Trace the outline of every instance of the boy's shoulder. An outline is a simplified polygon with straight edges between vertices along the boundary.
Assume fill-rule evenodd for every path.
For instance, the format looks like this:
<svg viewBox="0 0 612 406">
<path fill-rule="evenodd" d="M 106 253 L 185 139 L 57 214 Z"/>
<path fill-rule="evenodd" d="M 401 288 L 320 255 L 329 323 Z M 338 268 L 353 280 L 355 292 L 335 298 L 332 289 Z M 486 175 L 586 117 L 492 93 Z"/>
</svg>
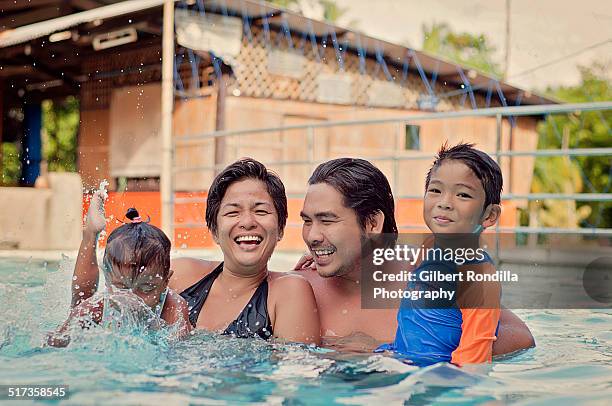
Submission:
<svg viewBox="0 0 612 406">
<path fill-rule="evenodd" d="M 460 282 L 457 301 L 460 308 L 479 309 L 501 309 L 501 282 L 494 275 L 498 272 L 495 264 L 491 261 L 479 261 L 481 262 L 469 263 L 458 266 L 458 271 L 465 275 L 462 282 Z"/>
<path fill-rule="evenodd" d="M 457 269 L 460 273 L 469 270 L 478 273 L 482 274 L 486 273 L 491 274 L 496 272 L 496 266 L 494 261 L 485 249 L 480 250 L 480 257 L 467 261 L 461 265 L 457 265 Z"/>
</svg>

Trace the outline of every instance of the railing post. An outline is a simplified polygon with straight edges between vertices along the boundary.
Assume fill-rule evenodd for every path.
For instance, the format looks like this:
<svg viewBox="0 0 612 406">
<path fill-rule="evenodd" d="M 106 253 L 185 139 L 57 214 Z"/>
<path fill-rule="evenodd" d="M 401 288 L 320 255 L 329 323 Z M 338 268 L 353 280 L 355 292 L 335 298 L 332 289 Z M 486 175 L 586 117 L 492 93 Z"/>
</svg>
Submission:
<svg viewBox="0 0 612 406">
<path fill-rule="evenodd" d="M 397 122 L 396 128 L 395 141 L 395 145 L 393 156 L 393 191 L 395 197 L 400 194 L 399 187 L 399 165 L 398 156 L 401 145 L 402 126 L 403 122 Z"/>
<path fill-rule="evenodd" d="M 496 157 L 496 161 L 500 167 L 501 171 L 501 150 L 502 128 L 503 124 L 502 117 L 501 113 L 496 113 L 496 148 L 495 153 Z M 495 227 L 495 257 L 496 265 L 500 266 L 500 229 L 499 218 Z"/>
<path fill-rule="evenodd" d="M 500 161 L 501 157 L 500 155 L 501 149 L 502 127 L 503 122 L 502 121 L 502 116 L 499 112 L 496 116 L 496 159 L 497 163 L 501 166 L 501 162 Z"/>
<path fill-rule="evenodd" d="M 310 173 L 314 171 L 315 154 L 314 147 L 314 129 L 312 126 L 308 126 L 307 129 L 307 133 L 308 153 L 308 157 Z"/>
</svg>

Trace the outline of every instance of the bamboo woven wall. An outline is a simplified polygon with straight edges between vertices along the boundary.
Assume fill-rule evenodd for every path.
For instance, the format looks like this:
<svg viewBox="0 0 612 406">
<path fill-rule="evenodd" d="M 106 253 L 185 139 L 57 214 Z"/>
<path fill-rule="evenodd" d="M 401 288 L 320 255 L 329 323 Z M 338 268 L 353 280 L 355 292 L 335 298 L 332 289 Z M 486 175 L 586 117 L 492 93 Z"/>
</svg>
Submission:
<svg viewBox="0 0 612 406">
<path fill-rule="evenodd" d="M 392 66 L 387 62 L 390 72 L 395 78 L 394 82 L 388 81 L 382 68 L 373 57 L 365 57 L 365 73 L 360 72 L 359 56 L 350 51 L 344 54 L 343 70 L 337 60 L 333 45 L 328 43 L 319 62 L 309 40 L 303 45 L 304 69 L 301 78 L 271 74 L 268 68 L 271 51 L 279 51 L 299 53 L 295 48 L 290 48 L 284 34 L 270 30 L 270 41 L 266 40 L 264 30 L 257 27 L 252 27 L 252 40 L 243 35 L 243 44 L 234 69 L 235 76 L 229 92 L 238 90 L 240 95 L 261 98 L 286 99 L 298 101 L 317 102 L 318 78 L 320 74 L 336 74 L 348 76 L 351 80 L 351 101 L 345 104 L 373 107 L 390 107 L 370 105 L 368 94 L 375 82 L 379 82 L 398 87 L 404 100 L 403 104 L 395 106 L 396 108 L 413 110 L 418 109 L 417 101 L 420 95 L 427 94 L 427 90 L 419 75 L 413 72 L 409 72 L 403 84 L 401 67 Z M 468 97 L 462 104 L 463 95 L 458 95 L 440 100 L 437 111 L 446 111 L 472 108 Z M 457 86 L 449 86 L 438 80 L 433 90 L 437 94 L 457 90 Z M 486 106 L 485 96 L 475 93 L 476 107 L 481 108 Z M 501 106 L 500 101 L 493 96 L 489 107 Z M 292 36 L 292 44 L 299 44 L 301 40 L 298 36 Z"/>
</svg>

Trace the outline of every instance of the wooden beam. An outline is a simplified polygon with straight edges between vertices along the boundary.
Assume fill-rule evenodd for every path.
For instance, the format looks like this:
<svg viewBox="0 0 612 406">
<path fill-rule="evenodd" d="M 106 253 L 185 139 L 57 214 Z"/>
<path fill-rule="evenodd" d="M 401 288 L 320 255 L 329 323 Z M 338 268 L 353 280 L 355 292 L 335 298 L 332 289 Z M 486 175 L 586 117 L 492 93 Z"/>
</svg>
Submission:
<svg viewBox="0 0 612 406">
<path fill-rule="evenodd" d="M 15 13 L 5 17 L 0 18 L 0 29 L 10 29 L 31 24 L 33 23 L 42 21 L 59 17 L 63 15 L 67 14 L 66 7 L 61 5 L 59 6 L 52 6 L 40 8 L 35 8 L 30 11 L 19 13 Z"/>
<path fill-rule="evenodd" d="M 94 0 L 70 0 L 70 2 L 71 6 L 77 9 L 83 10 L 87 10 L 99 7 L 102 5 L 98 1 Z"/>
<path fill-rule="evenodd" d="M 102 25 L 94 25 L 93 22 L 82 24 L 79 28 L 79 33 L 83 35 L 94 35 L 107 32 L 116 29 L 124 28 L 130 26 L 139 29 L 138 24 L 142 25 L 145 29 L 144 24 L 150 25 L 154 24 L 161 28 L 162 26 L 161 12 L 157 9 L 149 9 L 127 15 L 123 15 L 104 20 Z"/>
<path fill-rule="evenodd" d="M 35 69 L 31 66 L 24 65 L 18 66 L 9 66 L 3 65 L 0 71 L 0 78 L 4 77 L 19 76 L 27 76 L 31 75 L 35 73 Z"/>
<path fill-rule="evenodd" d="M 21 10 L 26 9 L 62 3 L 64 0 L 36 0 L 35 5 L 28 1 L 2 0 L 0 0 L 0 13 L 5 13 L 11 11 Z"/>
<path fill-rule="evenodd" d="M 37 69 L 37 70 L 50 76 L 53 78 L 63 80 L 65 84 L 76 89 L 80 89 L 80 84 L 65 72 L 61 72 L 54 68 L 39 60 L 31 55 L 24 55 L 22 58 Z"/>
</svg>

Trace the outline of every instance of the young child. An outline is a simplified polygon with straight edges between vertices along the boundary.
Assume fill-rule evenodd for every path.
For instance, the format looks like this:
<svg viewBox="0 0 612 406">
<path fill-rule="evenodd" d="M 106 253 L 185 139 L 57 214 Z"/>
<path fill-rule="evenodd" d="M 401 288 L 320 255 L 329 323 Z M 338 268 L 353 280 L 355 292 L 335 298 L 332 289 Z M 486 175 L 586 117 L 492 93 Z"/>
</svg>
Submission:
<svg viewBox="0 0 612 406">
<path fill-rule="evenodd" d="M 491 258 L 482 249 L 479 260 L 453 262 L 439 259 L 424 259 L 414 271 L 416 282 L 410 282 L 407 289 L 414 290 L 443 286 L 456 292 L 456 300 L 449 306 L 429 305 L 405 298 L 397 314 L 398 324 L 395 341 L 391 344 L 381 346 L 378 350 L 391 350 L 399 353 L 418 365 L 427 365 L 439 362 L 451 362 L 457 365 L 488 362 L 492 361 L 492 347 L 499 321 L 501 287 L 497 282 L 444 282 L 422 283 L 422 276 L 433 271 L 448 274 L 464 273 L 468 270 L 483 274 L 494 274 L 496 270 Z M 426 225 L 435 236 L 425 243 L 425 248 L 439 247 L 446 244 L 475 248 L 479 248 L 479 237 L 483 230 L 494 225 L 499 218 L 501 210 L 500 203 L 502 184 L 502 175 L 498 164 L 485 153 L 474 148 L 472 144 L 462 143 L 449 148 L 446 144 L 442 146 L 427 176 L 423 215 Z"/>
<path fill-rule="evenodd" d="M 109 302 L 114 307 L 136 304 L 128 311 L 134 311 L 145 306 L 150 308 L 150 312 L 143 312 L 165 321 L 170 326 L 178 323 L 179 335 L 183 336 L 189 332 L 188 311 L 186 301 L 167 287 L 172 272 L 170 268 L 170 254 L 171 242 L 161 230 L 154 226 L 142 221 L 136 209 L 130 208 L 125 217 L 130 221 L 116 229 L 108 236 L 103 262 L 103 269 L 108 291 L 114 294 L 128 293 Z M 48 336 L 47 343 L 52 346 L 67 346 L 71 338 L 66 334 L 72 322 L 77 320 L 81 327 L 86 328 L 89 321 L 99 324 L 103 321 L 104 315 L 112 309 L 104 309 L 104 301 L 91 297 L 95 292 L 96 286 L 79 286 L 78 281 L 86 279 L 82 273 L 89 272 L 95 275 L 93 280 L 98 280 L 98 268 L 95 256 L 98 235 L 105 227 L 104 208 L 104 191 L 96 191 L 92 197 L 85 228 L 96 236 L 93 243 L 84 240 L 81 245 L 83 255 L 78 258 L 73 279 L 73 292 L 72 309 L 67 321 L 55 332 Z M 87 248 L 83 253 L 83 246 Z"/>
</svg>

